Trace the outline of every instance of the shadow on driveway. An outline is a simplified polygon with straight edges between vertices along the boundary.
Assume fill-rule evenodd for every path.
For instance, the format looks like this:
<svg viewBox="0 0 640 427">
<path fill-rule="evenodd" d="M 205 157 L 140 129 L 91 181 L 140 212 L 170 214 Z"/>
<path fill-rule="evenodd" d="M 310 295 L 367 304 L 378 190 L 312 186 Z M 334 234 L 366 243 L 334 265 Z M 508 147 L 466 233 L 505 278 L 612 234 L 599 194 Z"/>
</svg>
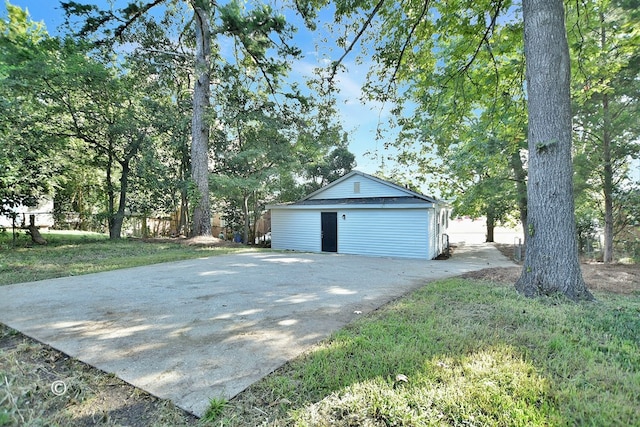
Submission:
<svg viewBox="0 0 640 427">
<path fill-rule="evenodd" d="M 268 252 L 227 255 L 0 287 L 0 319 L 2 323 L 104 371 L 113 373 L 124 380 L 161 398 L 170 399 L 178 406 L 198 416 L 205 412 L 212 397 L 230 398 L 355 318 L 360 312 L 366 313 L 432 280 L 490 267 L 513 266 L 491 244 L 459 247 L 451 260 L 433 261 L 326 254 Z"/>
</svg>

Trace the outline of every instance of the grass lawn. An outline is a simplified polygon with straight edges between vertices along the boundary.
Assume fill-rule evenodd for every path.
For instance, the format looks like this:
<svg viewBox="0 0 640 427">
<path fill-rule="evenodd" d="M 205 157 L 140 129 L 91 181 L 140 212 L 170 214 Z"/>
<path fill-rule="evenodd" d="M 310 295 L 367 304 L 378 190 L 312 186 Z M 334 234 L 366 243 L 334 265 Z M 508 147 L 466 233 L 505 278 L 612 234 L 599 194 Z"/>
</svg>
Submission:
<svg viewBox="0 0 640 427">
<path fill-rule="evenodd" d="M 429 284 L 413 294 L 383 308 L 340 331 L 304 356 L 291 362 L 228 403 L 214 425 L 387 426 L 473 425 L 478 426 L 544 426 L 551 425 L 640 426 L 640 295 L 597 294 L 599 302 L 576 304 L 557 298 L 530 300 L 519 296 L 511 286 L 456 278 Z"/>
<path fill-rule="evenodd" d="M 620 426 L 640 426 L 640 292 L 623 295 L 607 292 L 595 292 L 599 302 L 574 304 L 561 298 L 525 299 L 516 293 L 513 286 L 480 280 L 455 278 L 427 284 L 421 289 L 359 319 L 227 402 L 214 399 L 207 417 L 200 420 L 189 417 L 166 401 L 161 401 L 58 352 L 6 328 L 0 329 L 0 425 L 81 425 L 90 418 L 97 425 L 312 426 L 563 426 L 567 425 Z M 4 284 L 217 254 L 236 249 L 199 247 L 167 242 L 147 243 L 136 240 L 109 241 L 102 235 L 70 236 L 53 234 L 44 235 L 51 243 L 44 247 L 26 247 L 26 239 L 12 250 L 6 240 L 0 243 L 0 284 Z M 57 380 L 69 381 L 71 391 L 62 396 L 52 395 L 51 384 Z M 93 416 L 102 412 L 112 414 L 101 421 Z"/>
<path fill-rule="evenodd" d="M 44 246 L 32 245 L 30 237 L 21 232 L 14 248 L 11 232 L 0 233 L 0 285 L 33 281 L 52 278 L 78 275 L 158 263 L 231 253 L 248 248 L 216 247 L 197 245 L 186 245 L 170 239 L 151 243 L 138 239 L 123 239 L 112 241 L 105 234 L 91 233 L 78 233 L 62 231 L 42 232 L 48 244 Z"/>
</svg>

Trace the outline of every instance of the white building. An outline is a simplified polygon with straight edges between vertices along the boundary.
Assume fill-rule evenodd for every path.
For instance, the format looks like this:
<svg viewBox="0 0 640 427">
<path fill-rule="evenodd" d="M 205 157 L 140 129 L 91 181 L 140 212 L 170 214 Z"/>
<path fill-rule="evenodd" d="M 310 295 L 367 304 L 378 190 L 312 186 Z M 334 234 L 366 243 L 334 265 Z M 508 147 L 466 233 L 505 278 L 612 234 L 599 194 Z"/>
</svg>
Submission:
<svg viewBox="0 0 640 427">
<path fill-rule="evenodd" d="M 295 203 L 267 206 L 271 211 L 271 248 L 278 249 L 317 252 L 334 252 L 342 254 L 350 254 L 428 259 L 433 259 L 443 252 L 447 243 L 446 231 L 449 219 L 449 210 L 447 205 L 432 198 L 412 191 L 392 183 L 358 171 L 353 171 Z"/>
<path fill-rule="evenodd" d="M 18 215 L 15 220 L 16 227 L 20 227 L 23 225 L 29 225 L 29 219 L 30 215 L 35 215 L 35 225 L 40 228 L 48 228 L 54 226 L 54 215 L 53 217 L 54 202 L 52 198 L 44 197 L 39 200 L 38 205 L 34 207 L 18 206 L 11 210 Z M 11 216 L 0 215 L 0 227 L 10 229 L 13 225 Z"/>
</svg>

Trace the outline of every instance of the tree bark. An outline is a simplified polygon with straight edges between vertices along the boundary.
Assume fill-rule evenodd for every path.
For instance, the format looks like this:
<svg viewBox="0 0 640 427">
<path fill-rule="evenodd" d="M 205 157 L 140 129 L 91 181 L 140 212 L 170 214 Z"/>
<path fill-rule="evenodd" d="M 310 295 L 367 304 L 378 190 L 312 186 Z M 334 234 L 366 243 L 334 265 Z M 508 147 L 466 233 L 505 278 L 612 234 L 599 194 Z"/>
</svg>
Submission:
<svg viewBox="0 0 640 427">
<path fill-rule="evenodd" d="M 253 225 L 250 229 L 250 237 L 252 244 L 256 241 L 256 237 L 263 237 L 258 235 L 258 231 L 257 227 L 260 219 L 262 215 L 258 201 L 258 193 L 254 191 L 253 194 L 253 202 L 254 200 L 252 211 L 253 209 L 252 221 L 251 221 Z"/>
<path fill-rule="evenodd" d="M 194 12 L 196 43 L 196 56 L 195 67 L 196 79 L 194 83 L 192 129 L 191 154 L 191 175 L 198 191 L 198 199 L 194 209 L 191 236 L 210 236 L 212 232 L 209 193 L 209 173 L 208 169 L 209 157 L 208 153 L 209 137 L 209 128 L 206 117 L 210 104 L 210 85 L 211 37 L 209 23 L 209 7 L 201 0 L 192 0 Z"/>
<path fill-rule="evenodd" d="M 522 273 L 515 286 L 518 291 L 528 297 L 561 293 L 573 300 L 593 299 L 584 282 L 579 263 L 573 197 L 571 143 L 572 132 L 570 90 L 570 59 L 564 19 L 563 0 L 523 0 L 526 70 L 528 98 L 528 146 L 529 152 L 528 205 L 525 247 L 526 257 Z"/>
</svg>

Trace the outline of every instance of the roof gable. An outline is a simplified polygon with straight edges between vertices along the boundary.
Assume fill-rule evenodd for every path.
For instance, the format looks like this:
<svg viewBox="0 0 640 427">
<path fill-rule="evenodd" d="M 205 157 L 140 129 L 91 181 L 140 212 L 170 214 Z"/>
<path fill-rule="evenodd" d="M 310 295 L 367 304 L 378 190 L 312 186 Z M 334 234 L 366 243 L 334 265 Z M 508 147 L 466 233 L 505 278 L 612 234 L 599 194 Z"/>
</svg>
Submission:
<svg viewBox="0 0 640 427">
<path fill-rule="evenodd" d="M 426 196 L 377 177 L 358 171 L 353 171 L 349 173 L 303 198 L 300 202 L 312 200 L 332 200 L 349 199 L 372 198 L 404 198 L 408 197 L 415 198 L 432 203 L 437 203 L 436 199 Z"/>
</svg>

